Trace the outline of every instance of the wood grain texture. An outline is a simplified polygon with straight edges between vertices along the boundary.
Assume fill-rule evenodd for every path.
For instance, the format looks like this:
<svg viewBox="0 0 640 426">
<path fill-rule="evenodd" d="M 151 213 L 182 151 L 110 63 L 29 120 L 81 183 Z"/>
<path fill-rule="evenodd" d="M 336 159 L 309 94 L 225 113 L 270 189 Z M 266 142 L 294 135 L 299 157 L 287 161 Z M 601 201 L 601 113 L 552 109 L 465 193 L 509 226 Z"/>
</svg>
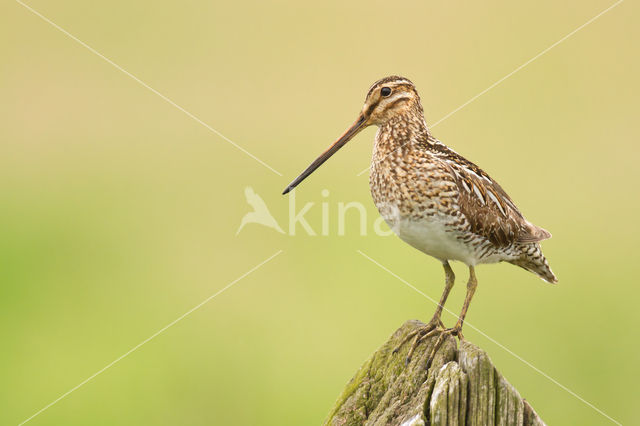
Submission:
<svg viewBox="0 0 640 426">
<path fill-rule="evenodd" d="M 448 338 L 438 350 L 430 367 L 426 368 L 427 360 L 437 336 L 427 340 L 416 349 L 410 363 L 405 367 L 404 362 L 409 345 L 405 345 L 396 355 L 391 353 L 408 333 L 422 325 L 419 321 L 412 320 L 407 322 L 380 348 L 364 363 L 340 395 L 325 424 L 338 426 L 347 425 L 398 425 L 407 426 L 430 425 L 504 425 L 539 426 L 545 424 L 529 404 L 522 398 L 518 392 L 498 371 L 484 351 L 468 341 L 461 342 L 458 349 L 455 338 Z"/>
</svg>

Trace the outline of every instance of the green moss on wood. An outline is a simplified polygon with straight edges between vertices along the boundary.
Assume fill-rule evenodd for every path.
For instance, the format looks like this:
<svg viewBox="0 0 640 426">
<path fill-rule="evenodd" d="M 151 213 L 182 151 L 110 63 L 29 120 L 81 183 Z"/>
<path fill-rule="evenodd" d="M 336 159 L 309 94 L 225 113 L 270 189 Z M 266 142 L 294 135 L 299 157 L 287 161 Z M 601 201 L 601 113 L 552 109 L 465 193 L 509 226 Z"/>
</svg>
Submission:
<svg viewBox="0 0 640 426">
<path fill-rule="evenodd" d="M 392 351 L 406 335 L 423 324 L 418 321 L 408 321 L 391 336 L 389 340 L 362 365 L 340 395 L 325 424 L 330 425 L 399 425 L 408 426 L 429 425 L 545 425 L 531 407 L 496 369 L 485 352 L 467 341 L 462 341 L 459 349 L 454 338 L 448 337 L 438 350 L 430 368 L 426 368 L 428 357 L 438 335 L 424 341 L 416 350 L 410 363 L 405 367 L 405 359 L 411 344 L 406 344 L 395 356 Z"/>
</svg>

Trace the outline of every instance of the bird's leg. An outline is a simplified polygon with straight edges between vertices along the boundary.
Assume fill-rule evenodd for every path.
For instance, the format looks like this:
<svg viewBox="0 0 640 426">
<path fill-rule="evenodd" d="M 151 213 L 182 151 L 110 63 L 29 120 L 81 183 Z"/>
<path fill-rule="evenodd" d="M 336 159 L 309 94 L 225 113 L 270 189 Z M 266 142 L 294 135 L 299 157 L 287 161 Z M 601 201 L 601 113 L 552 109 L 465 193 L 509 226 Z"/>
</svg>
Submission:
<svg viewBox="0 0 640 426">
<path fill-rule="evenodd" d="M 466 314 L 473 296 L 477 287 L 477 280 L 475 274 L 474 266 L 469 266 L 470 275 L 467 285 L 467 291 L 461 312 L 456 325 L 452 328 L 447 329 L 442 332 L 436 341 L 428 359 L 428 365 L 430 365 L 437 351 L 447 335 L 457 336 L 461 340 L 464 338 L 462 334 L 462 328 Z"/>
<path fill-rule="evenodd" d="M 441 316 L 444 305 L 453 286 L 455 279 L 455 274 L 447 261 L 443 263 L 446 278 L 445 287 L 436 310 L 431 320 L 426 324 L 407 334 L 400 344 L 393 350 L 393 354 L 397 353 L 402 346 L 410 340 L 414 340 L 404 363 L 408 364 L 417 346 L 425 339 L 433 335 L 441 329 L 444 329 L 444 325 L 441 320 Z"/>
<path fill-rule="evenodd" d="M 429 323 L 437 322 L 437 325 L 444 326 L 440 318 L 445 304 L 449 294 L 454 284 L 455 279 L 455 275 L 447 260 L 443 265 L 445 272 L 446 280 L 445 284 L 445 288 L 441 297 L 439 303 L 432 319 Z"/>
<path fill-rule="evenodd" d="M 473 266 L 470 266 L 469 269 L 470 273 L 469 280 L 467 284 L 467 293 L 464 301 L 462 310 L 457 322 L 453 329 L 456 330 L 456 335 L 461 339 L 463 338 L 462 333 L 462 327 L 472 298 L 474 294 L 477 287 L 477 279 L 475 275 L 475 271 Z"/>
</svg>

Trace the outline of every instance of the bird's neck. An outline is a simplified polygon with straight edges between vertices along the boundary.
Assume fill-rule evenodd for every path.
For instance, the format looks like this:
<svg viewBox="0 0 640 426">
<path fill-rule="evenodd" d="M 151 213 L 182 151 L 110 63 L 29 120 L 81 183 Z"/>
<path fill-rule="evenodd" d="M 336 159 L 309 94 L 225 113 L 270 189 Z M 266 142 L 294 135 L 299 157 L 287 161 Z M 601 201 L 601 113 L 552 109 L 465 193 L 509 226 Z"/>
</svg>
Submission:
<svg viewBox="0 0 640 426">
<path fill-rule="evenodd" d="M 422 144 L 428 143 L 432 139 L 423 115 L 421 111 L 414 111 L 410 110 L 400 114 L 396 115 L 380 125 L 376 137 L 374 152 L 374 156 L 379 157 L 386 157 L 406 154 L 406 152 L 417 148 Z"/>
</svg>

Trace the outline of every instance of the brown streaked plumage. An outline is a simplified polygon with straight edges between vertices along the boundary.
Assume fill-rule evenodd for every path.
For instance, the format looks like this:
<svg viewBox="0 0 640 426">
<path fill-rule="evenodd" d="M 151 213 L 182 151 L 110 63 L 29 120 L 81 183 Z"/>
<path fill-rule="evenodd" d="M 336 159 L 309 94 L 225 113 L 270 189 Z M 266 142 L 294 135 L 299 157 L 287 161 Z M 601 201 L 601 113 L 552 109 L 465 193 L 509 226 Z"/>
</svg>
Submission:
<svg viewBox="0 0 640 426">
<path fill-rule="evenodd" d="M 362 111 L 353 125 L 284 190 L 285 194 L 295 187 L 360 131 L 370 125 L 378 125 L 370 171 L 370 188 L 375 203 L 381 214 L 397 235 L 412 246 L 440 260 L 443 264 L 446 277 L 445 288 L 433 318 L 422 330 L 409 336 L 414 342 L 407 358 L 424 338 L 440 331 L 442 323 L 439 317 L 455 279 L 449 260 L 463 261 L 470 269 L 467 294 L 456 326 L 441 333 L 432 354 L 447 333 L 462 337 L 461 328 L 477 284 L 474 267 L 478 264 L 505 261 L 521 267 L 552 283 L 558 282 L 542 253 L 539 242 L 552 237 L 549 232 L 527 221 L 501 186 L 480 168 L 434 138 L 428 130 L 419 96 L 413 83 L 404 77 L 390 76 L 376 82 L 369 90 Z"/>
</svg>

